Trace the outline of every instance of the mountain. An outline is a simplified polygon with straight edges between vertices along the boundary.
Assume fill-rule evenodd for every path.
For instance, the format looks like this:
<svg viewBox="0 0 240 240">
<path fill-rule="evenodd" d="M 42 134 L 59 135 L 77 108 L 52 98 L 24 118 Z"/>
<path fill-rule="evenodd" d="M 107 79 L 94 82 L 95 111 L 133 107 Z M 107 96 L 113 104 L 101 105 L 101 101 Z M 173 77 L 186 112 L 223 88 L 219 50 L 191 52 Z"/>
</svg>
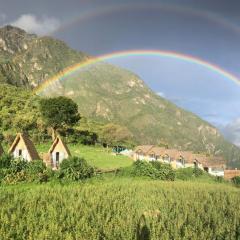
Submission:
<svg viewBox="0 0 240 240">
<path fill-rule="evenodd" d="M 197 152 L 206 152 L 210 154 L 222 155 L 230 162 L 240 164 L 240 149 L 225 140 L 216 128 L 201 119 L 197 116 L 180 108 L 167 100 L 157 95 L 150 89 L 145 84 L 138 76 L 131 72 L 121 68 L 103 62 L 86 67 L 56 83 L 52 85 L 46 90 L 41 93 L 46 96 L 63 95 L 70 97 L 78 103 L 80 112 L 87 117 L 100 121 L 107 122 L 114 122 L 127 127 L 133 134 L 137 143 L 146 144 L 166 144 L 170 147 L 180 148 L 185 150 L 193 150 Z M 42 83 L 48 78 L 54 75 L 65 68 L 75 63 L 83 62 L 91 57 L 85 53 L 76 51 L 68 47 L 64 42 L 48 37 L 39 37 L 35 35 L 29 34 L 22 30 L 11 26 L 7 26 L 0 29 L 0 82 L 6 83 L 31 89 Z"/>
</svg>

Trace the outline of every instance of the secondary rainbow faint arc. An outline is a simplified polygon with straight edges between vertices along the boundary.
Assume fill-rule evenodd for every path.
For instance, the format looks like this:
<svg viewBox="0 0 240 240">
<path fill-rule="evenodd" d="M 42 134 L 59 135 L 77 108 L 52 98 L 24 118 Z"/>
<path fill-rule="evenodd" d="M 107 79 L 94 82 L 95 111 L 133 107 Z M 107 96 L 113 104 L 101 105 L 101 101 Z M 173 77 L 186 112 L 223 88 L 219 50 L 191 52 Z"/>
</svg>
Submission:
<svg viewBox="0 0 240 240">
<path fill-rule="evenodd" d="M 124 51 L 114 52 L 107 54 L 101 55 L 96 57 L 90 58 L 87 60 L 73 65 L 64 69 L 60 72 L 52 77 L 44 81 L 44 83 L 37 87 L 34 91 L 37 95 L 38 94 L 45 90 L 50 85 L 55 82 L 76 72 L 88 66 L 108 60 L 127 57 L 146 56 L 152 56 L 170 58 L 202 66 L 209 70 L 218 74 L 225 78 L 230 80 L 240 85 L 240 79 L 236 76 L 229 72 L 225 70 L 219 66 L 194 56 L 184 54 L 176 52 L 160 50 L 131 50 L 129 51 Z"/>
<path fill-rule="evenodd" d="M 192 15 L 204 19 L 209 20 L 227 28 L 234 31 L 235 33 L 240 34 L 240 27 L 236 24 L 235 24 L 219 15 L 202 9 L 195 9 L 187 6 L 174 4 L 150 3 L 152 4 L 138 3 L 128 3 L 126 4 L 116 4 L 99 8 L 98 6 L 95 10 L 81 12 L 81 14 L 72 18 L 72 19 L 62 23 L 60 27 L 53 31 L 48 33 L 51 35 L 60 31 L 63 31 L 74 25 L 93 18 L 101 16 L 105 16 L 108 14 L 115 13 L 123 11 L 131 10 L 135 11 L 147 9 L 158 10 L 172 11 L 173 12 L 180 13 L 188 15 Z"/>
</svg>

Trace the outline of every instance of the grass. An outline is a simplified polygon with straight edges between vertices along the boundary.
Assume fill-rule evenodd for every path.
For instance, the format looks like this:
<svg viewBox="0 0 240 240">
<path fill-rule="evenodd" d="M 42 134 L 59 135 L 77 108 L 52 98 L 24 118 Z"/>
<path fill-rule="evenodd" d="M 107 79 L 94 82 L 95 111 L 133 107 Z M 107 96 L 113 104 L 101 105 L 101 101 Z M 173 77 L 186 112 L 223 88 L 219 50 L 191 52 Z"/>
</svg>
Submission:
<svg viewBox="0 0 240 240">
<path fill-rule="evenodd" d="M 133 160 L 125 156 L 119 155 L 113 155 L 111 152 L 104 148 L 99 146 L 87 146 L 78 144 L 76 145 L 70 145 L 68 146 L 72 155 L 82 157 L 86 159 L 89 164 L 95 167 L 106 170 L 110 169 L 114 169 L 123 167 L 127 167 L 132 165 Z M 42 144 L 37 146 L 38 151 L 41 152 L 47 152 L 50 147 L 50 143 L 48 144 Z"/>
<path fill-rule="evenodd" d="M 76 239 L 80 240 L 91 239 L 126 239 L 165 240 L 172 239 L 176 240 L 185 239 L 201 240 L 212 239 L 240 239 L 240 190 L 229 185 L 188 182 L 169 182 L 122 178 L 100 180 L 95 178 L 83 183 L 70 183 L 63 185 L 50 183 L 42 185 L 36 185 L 32 184 L 0 187 L 0 235 L 2 239 L 69 239 Z M 149 235 L 144 238 L 138 237 L 145 231 Z"/>
</svg>

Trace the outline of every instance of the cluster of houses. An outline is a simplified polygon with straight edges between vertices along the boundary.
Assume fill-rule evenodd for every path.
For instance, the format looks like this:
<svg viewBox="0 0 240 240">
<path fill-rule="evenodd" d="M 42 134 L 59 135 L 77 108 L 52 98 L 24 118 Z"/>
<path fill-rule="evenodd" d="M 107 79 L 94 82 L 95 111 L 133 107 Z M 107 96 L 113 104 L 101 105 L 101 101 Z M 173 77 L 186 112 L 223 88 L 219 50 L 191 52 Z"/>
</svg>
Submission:
<svg viewBox="0 0 240 240">
<path fill-rule="evenodd" d="M 180 151 L 176 149 L 167 149 L 163 147 L 160 147 L 152 145 L 143 145 L 136 147 L 133 153 L 133 159 L 135 160 L 158 161 L 170 164 L 174 169 L 192 167 L 196 167 L 205 171 L 214 176 L 224 177 L 226 179 L 230 179 L 236 176 L 240 176 L 240 170 L 234 169 L 236 170 L 227 170 L 226 167 L 225 160 L 221 157 L 209 157 L 203 154 L 195 154 L 190 151 Z"/>
<path fill-rule="evenodd" d="M 169 149 L 152 145 L 143 145 L 141 146 L 137 146 L 132 154 L 131 154 L 134 160 L 158 161 L 170 164 L 174 169 L 183 168 L 193 167 L 201 169 L 206 171 L 210 174 L 214 176 L 224 177 L 226 179 L 231 179 L 236 176 L 240 176 L 240 170 L 230 170 L 226 169 L 226 165 L 224 159 L 220 157 L 209 157 L 203 154 L 195 154 L 190 151 L 180 151 L 176 149 Z M 16 137 L 8 151 L 8 154 L 10 154 L 15 158 L 21 158 L 27 161 L 31 161 L 35 160 L 42 159 L 45 164 L 53 169 L 58 169 L 61 162 L 71 156 L 71 154 L 67 146 L 61 138 L 60 135 L 56 137 L 47 153 L 43 153 L 39 154 L 34 144 L 26 133 L 18 133 Z M 0 156 L 5 153 L 0 143 Z"/>
<path fill-rule="evenodd" d="M 56 137 L 47 153 L 39 154 L 35 146 L 29 137 L 26 133 L 18 133 L 16 137 L 8 151 L 8 154 L 10 154 L 15 158 L 21 158 L 27 161 L 31 161 L 41 159 L 44 161 L 47 166 L 52 168 L 53 169 L 58 169 L 60 164 L 64 158 L 65 159 L 66 159 L 71 156 L 71 154 L 67 146 L 61 138 L 60 135 Z M 5 153 L 4 152 L 2 147 L 0 143 L 0 156 Z"/>
</svg>

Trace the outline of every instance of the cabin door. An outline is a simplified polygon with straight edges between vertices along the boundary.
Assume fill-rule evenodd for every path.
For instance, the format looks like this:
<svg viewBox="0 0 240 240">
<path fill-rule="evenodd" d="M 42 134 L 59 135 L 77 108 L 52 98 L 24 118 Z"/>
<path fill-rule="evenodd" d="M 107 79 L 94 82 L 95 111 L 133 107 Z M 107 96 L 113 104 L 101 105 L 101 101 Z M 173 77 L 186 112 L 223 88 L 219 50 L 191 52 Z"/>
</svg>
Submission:
<svg viewBox="0 0 240 240">
<path fill-rule="evenodd" d="M 59 168 L 59 164 L 60 154 L 59 152 L 56 152 L 56 168 Z"/>
</svg>

